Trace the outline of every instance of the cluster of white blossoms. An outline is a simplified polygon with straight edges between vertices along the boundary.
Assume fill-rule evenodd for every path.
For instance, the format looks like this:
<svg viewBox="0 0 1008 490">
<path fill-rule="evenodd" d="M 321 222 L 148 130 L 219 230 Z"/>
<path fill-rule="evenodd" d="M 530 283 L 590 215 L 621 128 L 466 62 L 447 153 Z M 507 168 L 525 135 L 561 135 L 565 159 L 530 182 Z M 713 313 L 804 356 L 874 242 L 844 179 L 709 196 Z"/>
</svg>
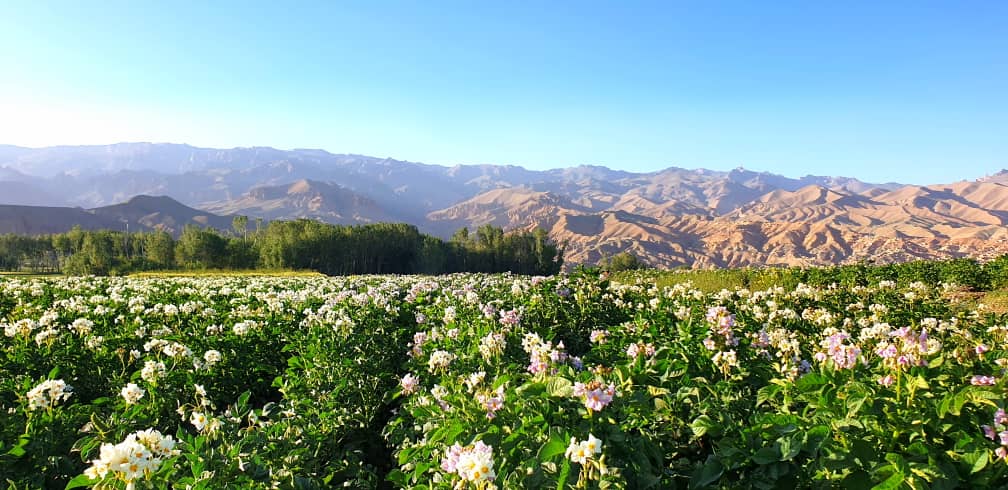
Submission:
<svg viewBox="0 0 1008 490">
<path fill-rule="evenodd" d="M 492 332 L 480 339 L 479 352 L 486 358 L 496 358 L 503 354 L 506 347 L 506 343 L 505 334 L 498 332 Z"/>
<path fill-rule="evenodd" d="M 415 393 L 419 385 L 419 378 L 415 376 L 411 373 L 407 373 L 400 381 L 400 385 L 402 389 L 402 393 L 405 395 L 409 395 Z"/>
<path fill-rule="evenodd" d="M 432 372 L 444 371 L 456 357 L 454 354 L 444 350 L 436 350 L 431 355 L 428 362 L 428 369 Z"/>
<path fill-rule="evenodd" d="M 496 475 L 493 465 L 493 447 L 477 440 L 472 446 L 463 447 L 456 443 L 447 452 L 441 464 L 442 470 L 448 473 L 455 473 L 465 481 L 474 482 L 479 486 L 495 479 Z"/>
<path fill-rule="evenodd" d="M 129 383 L 124 387 L 122 388 L 120 393 L 127 405 L 132 405 L 138 402 L 145 394 L 145 390 L 144 390 L 134 383 Z"/>
<path fill-rule="evenodd" d="M 254 330 L 258 328 L 259 325 L 256 321 L 250 320 L 240 322 L 236 323 L 232 328 L 233 333 L 239 336 L 244 336 L 248 334 L 250 330 Z"/>
<path fill-rule="evenodd" d="M 27 393 L 28 409 L 32 411 L 40 409 L 51 409 L 58 403 L 69 398 L 72 393 L 72 387 L 68 385 L 61 379 L 55 380 L 45 380 Z"/>
<path fill-rule="evenodd" d="M 177 455 L 179 451 L 175 449 L 176 441 L 170 436 L 164 436 L 158 430 L 148 429 L 128 435 L 124 441 L 115 445 L 107 443 L 101 446 L 99 459 L 93 460 L 91 466 L 85 470 L 85 475 L 92 480 L 111 478 L 126 483 L 127 490 L 135 489 L 135 481 L 139 478 L 147 478 L 152 474 L 158 471 L 164 459 Z"/>
<path fill-rule="evenodd" d="M 588 439 L 580 442 L 572 437 L 570 444 L 566 450 L 565 454 L 571 461 L 582 465 L 586 464 L 602 451 L 602 444 L 600 440 L 589 433 Z"/>
<path fill-rule="evenodd" d="M 590 434 L 587 440 L 579 441 L 572 437 L 565 454 L 569 460 L 580 465 L 581 469 L 576 487 L 583 488 L 587 487 L 589 481 L 601 481 L 604 476 L 609 475 L 618 477 L 618 472 L 608 467 L 605 462 L 605 457 L 602 453 L 602 441 Z"/>
<path fill-rule="evenodd" d="M 159 361 L 146 360 L 144 366 L 141 371 L 141 378 L 148 383 L 154 383 L 166 374 L 166 367 L 164 363 Z"/>
<path fill-rule="evenodd" d="M 207 350 L 204 354 L 204 360 L 208 368 L 218 363 L 222 360 L 222 354 L 217 350 L 210 349 L 212 350 Z"/>
</svg>

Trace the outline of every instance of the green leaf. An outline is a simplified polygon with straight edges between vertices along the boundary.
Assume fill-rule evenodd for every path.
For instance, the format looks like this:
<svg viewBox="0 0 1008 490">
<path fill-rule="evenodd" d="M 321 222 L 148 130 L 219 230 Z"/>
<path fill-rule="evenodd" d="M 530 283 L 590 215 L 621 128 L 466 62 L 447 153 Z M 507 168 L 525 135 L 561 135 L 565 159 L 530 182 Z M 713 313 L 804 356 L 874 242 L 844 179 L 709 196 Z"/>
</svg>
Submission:
<svg viewBox="0 0 1008 490">
<path fill-rule="evenodd" d="M 712 456 L 707 458 L 707 462 L 694 473 L 690 483 L 690 488 L 699 488 L 704 487 L 718 480 L 724 472 L 724 468 L 717 458 Z"/>
<path fill-rule="evenodd" d="M 507 383 L 511 380 L 511 375 L 501 375 L 495 379 L 492 385 L 492 388 L 495 389 Z"/>
<path fill-rule="evenodd" d="M 917 440 L 907 446 L 904 451 L 909 454 L 920 457 L 926 457 L 931 452 L 928 446 L 920 440 Z"/>
<path fill-rule="evenodd" d="M 553 377 L 546 383 L 546 389 L 550 396 L 559 398 L 563 398 L 571 396 L 573 383 L 569 380 L 562 377 Z"/>
<path fill-rule="evenodd" d="M 19 438 L 18 443 L 9 450 L 7 454 L 16 458 L 20 458 L 26 454 L 25 446 L 27 446 L 30 442 L 29 436 L 25 435 L 21 435 Z"/>
<path fill-rule="evenodd" d="M 774 463 L 780 460 L 780 455 L 781 453 L 779 448 L 775 446 L 761 448 L 751 458 L 756 464 L 763 465 Z"/>
<path fill-rule="evenodd" d="M 107 403 L 112 400 L 107 396 L 103 396 L 99 398 L 95 398 L 95 400 L 91 402 L 92 406 L 98 406 L 103 405 Z"/>
<path fill-rule="evenodd" d="M 546 391 L 546 386 L 542 383 L 534 382 L 532 383 L 528 383 L 517 388 L 516 392 L 524 396 L 530 397 L 534 397 L 540 395 Z"/>
<path fill-rule="evenodd" d="M 778 385 L 771 384 L 760 388 L 757 392 L 756 405 L 757 407 L 772 399 L 780 392 L 782 387 Z"/>
<path fill-rule="evenodd" d="M 796 380 L 795 387 L 799 392 L 809 392 L 814 391 L 814 389 L 822 385 L 826 384 L 826 378 L 820 374 L 816 373 L 809 373 Z"/>
<path fill-rule="evenodd" d="M 781 457 L 781 461 L 789 461 L 799 454 L 802 449 L 804 442 L 804 434 L 800 432 L 795 432 L 797 433 L 782 437 L 777 440 L 780 446 Z"/>
<path fill-rule="evenodd" d="M 85 475 L 81 474 L 76 477 L 69 482 L 65 488 L 65 490 L 69 490 L 75 488 L 89 487 L 98 482 L 91 479 Z"/>
<path fill-rule="evenodd" d="M 407 447 L 399 452 L 398 459 L 398 463 L 400 466 L 405 464 L 411 460 L 413 455 L 418 449 L 417 447 Z"/>
<path fill-rule="evenodd" d="M 905 477 L 901 472 L 897 471 L 888 478 L 879 484 L 872 487 L 872 490 L 895 490 L 901 487 L 904 481 Z"/>
<path fill-rule="evenodd" d="M 653 401 L 654 403 L 654 410 L 658 412 L 665 411 L 669 409 L 669 405 L 664 399 L 656 397 Z"/>
<path fill-rule="evenodd" d="M 696 437 L 701 437 L 710 431 L 710 429 L 716 427 L 716 425 L 710 417 L 706 415 L 701 415 L 694 420 L 690 425 Z"/>
<path fill-rule="evenodd" d="M 465 425 L 460 422 L 454 423 L 447 432 L 446 441 L 447 443 L 452 444 L 456 442 L 459 435 L 466 430 Z"/>
<path fill-rule="evenodd" d="M 415 468 L 413 474 L 414 479 L 418 480 L 434 465 L 430 462 L 425 462 L 421 463 L 417 463 Z"/>
<path fill-rule="evenodd" d="M 48 374 L 47 378 L 50 379 L 56 379 L 58 376 L 60 371 L 59 367 L 55 367 L 51 369 L 51 370 Z"/>
<path fill-rule="evenodd" d="M 570 477 L 571 467 L 569 459 L 564 458 L 561 463 L 560 470 L 557 479 L 557 488 L 566 488 L 567 481 Z"/>
<path fill-rule="evenodd" d="M 862 406 L 863 406 L 867 399 L 866 395 L 861 395 L 857 396 L 853 396 L 847 400 L 847 410 L 848 408 L 847 418 L 853 418 L 860 410 Z"/>
<path fill-rule="evenodd" d="M 830 437 L 830 429 L 826 426 L 821 425 L 810 428 L 806 433 L 806 438 L 805 449 L 814 454 L 822 445 L 826 439 Z"/>
<path fill-rule="evenodd" d="M 857 490 L 862 490 L 871 486 L 871 480 L 870 476 L 866 471 L 858 470 L 850 474 L 842 480 L 841 485 L 844 489 Z"/>
<path fill-rule="evenodd" d="M 854 439 L 852 442 L 852 453 L 856 459 L 860 462 L 861 465 L 867 467 L 873 463 L 877 457 L 876 451 L 869 442 L 862 439 Z"/>
<path fill-rule="evenodd" d="M 980 449 L 969 454 L 963 459 L 972 465 L 970 473 L 974 474 L 984 469 L 987 465 L 989 461 L 989 452 L 985 449 Z"/>
<path fill-rule="evenodd" d="M 538 455 L 539 461 L 549 460 L 557 455 L 565 453 L 570 441 L 561 434 L 558 433 L 553 435 L 549 441 L 540 448 Z"/>
</svg>

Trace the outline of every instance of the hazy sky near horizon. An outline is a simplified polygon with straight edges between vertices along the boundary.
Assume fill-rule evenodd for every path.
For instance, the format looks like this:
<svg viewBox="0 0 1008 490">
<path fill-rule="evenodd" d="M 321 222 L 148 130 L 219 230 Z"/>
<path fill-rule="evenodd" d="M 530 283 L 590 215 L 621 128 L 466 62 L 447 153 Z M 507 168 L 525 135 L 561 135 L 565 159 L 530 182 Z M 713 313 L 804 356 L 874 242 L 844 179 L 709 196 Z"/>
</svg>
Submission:
<svg viewBox="0 0 1008 490">
<path fill-rule="evenodd" d="M 0 3 L 0 143 L 35 146 L 146 141 L 183 143 L 211 147 L 258 146 L 313 148 L 441 164 L 474 163 L 514 164 L 537 169 L 593 164 L 646 172 L 670 166 L 722 169 L 741 167 L 790 175 L 845 175 L 875 182 L 933 183 L 978 178 L 1008 165 L 1008 1 L 728 2 L 455 1 L 187 2 L 70 2 L 14 0 Z"/>
</svg>

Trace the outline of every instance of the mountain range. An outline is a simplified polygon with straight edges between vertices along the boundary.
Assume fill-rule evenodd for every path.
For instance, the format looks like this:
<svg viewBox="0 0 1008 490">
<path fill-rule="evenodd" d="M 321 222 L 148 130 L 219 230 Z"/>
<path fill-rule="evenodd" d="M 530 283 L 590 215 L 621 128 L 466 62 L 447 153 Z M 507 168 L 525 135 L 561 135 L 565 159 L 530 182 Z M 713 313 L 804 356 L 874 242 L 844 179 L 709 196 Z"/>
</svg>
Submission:
<svg viewBox="0 0 1008 490">
<path fill-rule="evenodd" d="M 163 229 L 177 233 L 186 223 L 229 229 L 232 214 L 268 220 L 306 218 L 341 224 L 399 221 L 415 224 L 423 231 L 446 237 L 462 226 L 473 227 L 488 223 L 508 229 L 545 228 L 553 239 L 565 243 L 568 263 L 594 263 L 603 257 L 626 251 L 654 266 L 732 267 L 770 265 L 815 265 L 866 260 L 884 262 L 964 256 L 989 257 L 1008 252 L 1008 170 L 972 181 L 927 186 L 865 182 L 849 177 L 808 176 L 795 178 L 743 169 L 720 171 L 671 167 L 657 172 L 639 173 L 587 166 L 538 171 L 510 165 L 457 165 L 452 167 L 306 149 L 280 150 L 266 147 L 211 149 L 174 144 L 126 143 L 100 146 L 63 146 L 33 149 L 0 144 L 0 232 L 48 233 L 72 226 L 122 228 L 127 222 L 139 229 Z"/>
</svg>

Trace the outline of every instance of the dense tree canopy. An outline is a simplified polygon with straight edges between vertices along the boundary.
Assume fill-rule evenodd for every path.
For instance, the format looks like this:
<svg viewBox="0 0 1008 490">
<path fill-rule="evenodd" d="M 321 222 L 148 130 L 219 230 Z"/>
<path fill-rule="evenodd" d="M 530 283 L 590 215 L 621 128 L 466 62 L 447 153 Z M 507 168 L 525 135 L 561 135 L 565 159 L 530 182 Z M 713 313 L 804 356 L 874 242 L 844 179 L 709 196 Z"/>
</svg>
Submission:
<svg viewBox="0 0 1008 490">
<path fill-rule="evenodd" d="M 252 269 L 256 268 L 309 269 L 332 275 L 382 273 L 512 272 L 526 274 L 550 274 L 558 272 L 562 265 L 562 249 L 549 240 L 544 230 L 505 233 L 502 229 L 485 224 L 472 233 L 466 228 L 459 230 L 449 242 L 419 232 L 415 226 L 401 223 L 382 223 L 346 226 L 328 224 L 312 220 L 274 221 L 265 226 L 258 219 L 254 230 L 248 230 L 248 218 L 235 219 L 232 234 L 188 225 L 177 239 L 164 231 L 133 233 L 106 230 L 88 231 L 77 228 L 62 234 L 32 237 L 0 234 L 0 270 L 62 271 L 74 274 L 114 274 L 142 270 L 183 269 Z"/>
</svg>

